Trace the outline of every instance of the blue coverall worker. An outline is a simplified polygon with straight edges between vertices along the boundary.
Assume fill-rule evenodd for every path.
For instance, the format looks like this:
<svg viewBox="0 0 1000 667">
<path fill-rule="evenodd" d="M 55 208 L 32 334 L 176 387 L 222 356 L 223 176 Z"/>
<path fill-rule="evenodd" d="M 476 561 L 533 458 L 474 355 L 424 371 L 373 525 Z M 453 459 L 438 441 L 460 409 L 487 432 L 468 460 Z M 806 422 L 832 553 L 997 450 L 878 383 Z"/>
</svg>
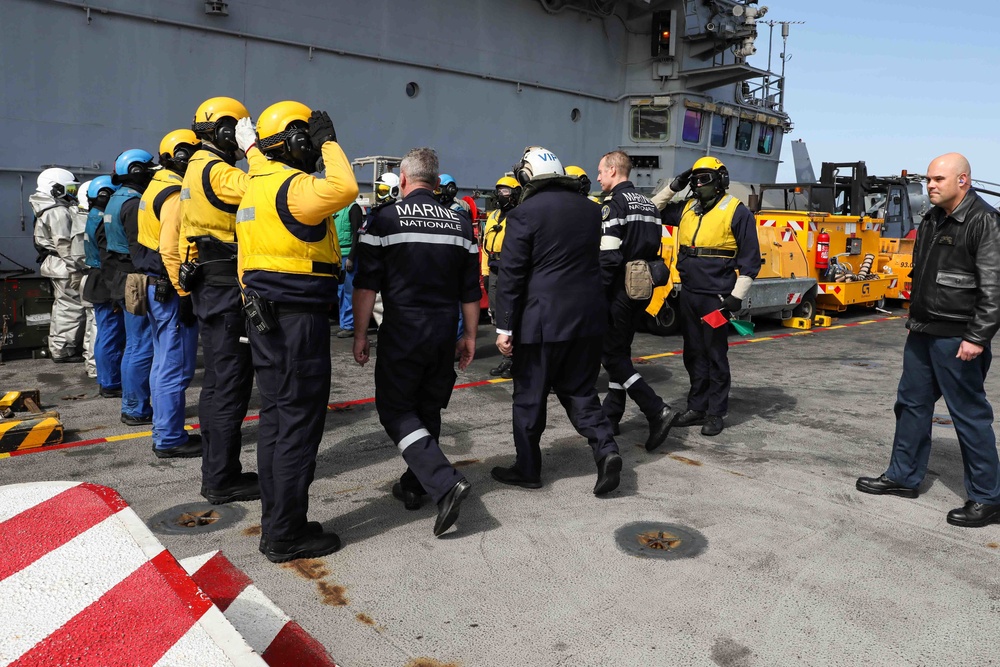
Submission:
<svg viewBox="0 0 1000 667">
<path fill-rule="evenodd" d="M 355 273 L 355 251 L 358 233 L 364 221 L 364 215 L 360 206 L 356 202 L 337 212 L 334 216 L 334 221 L 337 232 L 339 246 L 344 259 L 342 275 L 342 281 L 338 286 L 339 320 L 340 329 L 337 333 L 337 338 L 348 338 L 353 336 L 354 322 L 352 303 L 353 289 L 353 281 Z"/>
<path fill-rule="evenodd" d="M 121 362 L 125 345 L 124 315 L 121 306 L 113 301 L 109 287 L 110 281 L 106 268 L 101 265 L 101 254 L 106 251 L 107 240 L 104 230 L 104 212 L 110 197 L 119 187 L 112 184 L 110 176 L 102 175 L 92 180 L 87 192 L 89 205 L 84 244 L 87 275 L 84 285 L 83 298 L 93 304 L 97 331 L 94 347 L 94 352 L 100 396 L 110 398 L 121 397 Z"/>
<path fill-rule="evenodd" d="M 661 399 L 636 370 L 632 362 L 631 348 L 636 328 L 649 300 L 632 300 L 625 291 L 625 265 L 633 260 L 661 261 L 659 252 L 662 234 L 658 212 L 650 200 L 640 193 L 628 179 L 632 168 L 631 160 L 623 151 L 612 151 L 601 158 L 598 170 L 598 179 L 604 191 L 608 193 L 601 208 L 603 230 L 601 242 L 600 261 L 605 292 L 609 302 L 609 327 L 604 339 L 602 363 L 609 376 L 609 390 L 603 402 L 603 408 L 617 434 L 620 429 L 619 424 L 624 414 L 626 393 L 636 403 L 649 422 L 649 434 L 644 446 L 649 451 L 656 449 L 666 439 L 673 415 L 669 406 Z"/>
<path fill-rule="evenodd" d="M 284 101 L 267 108 L 258 119 L 256 138 L 249 120 L 241 120 L 236 135 L 242 149 L 249 153 L 255 138 L 268 159 L 251 164 L 249 185 L 237 214 L 240 277 L 249 307 L 267 311 L 266 318 L 249 317 L 249 337 L 261 400 L 257 450 L 260 480 L 262 551 L 271 562 L 320 557 L 340 548 L 340 537 L 307 520 L 310 485 L 314 478 L 317 451 L 323 434 L 331 383 L 330 312 L 335 303 L 341 257 L 332 215 L 354 201 L 359 193 L 351 165 L 337 141 L 333 124 L 326 112 L 312 111 L 300 102 Z M 325 166 L 325 179 L 312 176 L 320 156 Z"/>
<path fill-rule="evenodd" d="M 542 461 L 540 442 L 545 427 L 549 390 L 553 389 L 577 432 L 588 440 L 599 472 L 593 493 L 600 496 L 619 487 L 622 462 L 609 419 L 603 412 L 595 385 L 600 369 L 602 339 L 608 324 L 599 264 L 599 250 L 602 233 L 600 207 L 580 195 L 578 178 L 566 175 L 558 158 L 545 148 L 529 146 L 515 172 L 524 188 L 522 202 L 509 214 L 497 298 L 497 346 L 503 354 L 514 353 L 512 423 L 516 457 L 513 467 L 493 467 L 491 476 L 502 483 L 529 488 L 540 488 Z"/>
<path fill-rule="evenodd" d="M 728 407 L 731 379 L 728 357 L 728 325 L 714 328 L 701 319 L 720 308 L 734 315 L 744 310 L 742 303 L 762 265 L 755 217 L 747 207 L 726 192 L 729 184 L 728 170 L 716 157 L 706 157 L 699 160 L 667 188 L 672 191 L 675 184 L 679 191 L 686 187 L 685 178 L 690 177 L 695 197 L 684 202 L 665 204 L 665 194 L 658 193 L 657 204 L 664 203 L 661 216 L 664 224 L 678 227 L 679 249 L 676 266 L 681 279 L 679 306 L 684 344 L 683 360 L 691 382 L 686 411 L 677 416 L 673 425 L 683 427 L 702 424 L 702 435 L 715 436 L 723 430 Z"/>
<path fill-rule="evenodd" d="M 179 266 L 178 239 L 180 224 L 180 192 L 187 161 L 200 143 L 190 129 L 180 129 L 168 133 L 160 143 L 160 170 L 156 171 L 139 204 L 137 246 L 133 254 L 133 266 L 149 278 L 147 289 L 147 317 L 151 327 L 153 343 L 153 361 L 150 377 L 150 386 L 153 411 L 153 452 L 159 458 L 202 456 L 201 434 L 188 434 L 185 430 L 185 393 L 194 374 L 197 355 L 198 329 L 189 294 L 177 288 Z"/>
<path fill-rule="evenodd" d="M 443 454 L 439 445 L 442 409 L 447 406 L 456 378 L 454 364 L 457 353 L 461 370 L 468 366 L 474 356 L 480 297 L 478 248 L 469 217 L 438 203 L 432 192 L 439 181 L 438 156 L 429 148 L 411 149 L 400 165 L 403 200 L 374 210 L 359 238 L 358 273 L 355 279 L 355 360 L 363 366 L 370 357 L 366 331 L 378 291 L 384 302 L 383 320 L 379 330 L 379 352 L 375 370 L 376 409 L 383 427 L 401 452 L 408 469 L 392 492 L 410 509 L 417 509 L 424 490 L 439 505 L 433 532 L 439 537 L 457 520 L 459 505 L 472 487 Z M 455 304 L 460 302 L 465 315 L 463 335 L 456 344 L 455 335 L 458 320 Z"/>
<path fill-rule="evenodd" d="M 192 128 L 202 144 L 189 159 L 180 194 L 181 220 L 178 255 L 182 261 L 198 260 L 199 277 L 191 289 L 192 302 L 199 324 L 203 352 L 204 374 L 198 409 L 198 416 L 202 438 L 202 496 L 213 504 L 252 500 L 260 497 L 257 473 L 243 472 L 241 463 L 242 429 L 253 387 L 253 370 L 249 345 L 239 340 L 247 336 L 236 261 L 236 212 L 249 183 L 249 175 L 233 165 L 244 155 L 235 141 L 235 127 L 238 120 L 250 117 L 240 101 L 226 97 L 214 97 L 203 102 L 195 112 Z M 254 149 L 245 155 L 251 167 L 265 160 L 258 150 Z"/>
<path fill-rule="evenodd" d="M 129 274 L 137 273 L 132 263 L 132 249 L 137 243 L 139 201 L 153 174 L 153 155 L 141 149 L 131 149 L 124 152 L 116 159 L 115 172 L 112 181 L 121 186 L 111 197 L 105 210 L 104 227 L 107 245 L 106 254 L 101 257 L 102 265 L 107 264 L 114 269 L 110 286 L 112 298 L 120 304 L 125 302 L 126 281 Z M 153 355 L 152 332 L 145 314 L 137 315 L 124 310 L 126 343 L 121 365 L 122 399 L 121 421 L 131 426 L 151 424 L 152 410 L 150 399 L 149 376 Z"/>
</svg>

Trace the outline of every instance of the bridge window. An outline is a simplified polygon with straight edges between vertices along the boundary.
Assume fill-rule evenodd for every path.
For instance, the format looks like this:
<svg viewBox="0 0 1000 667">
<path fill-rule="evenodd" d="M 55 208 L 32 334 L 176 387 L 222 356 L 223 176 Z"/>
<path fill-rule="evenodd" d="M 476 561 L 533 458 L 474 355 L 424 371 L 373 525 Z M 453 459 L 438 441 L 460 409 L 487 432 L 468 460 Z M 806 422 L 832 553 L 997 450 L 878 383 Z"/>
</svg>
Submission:
<svg viewBox="0 0 1000 667">
<path fill-rule="evenodd" d="M 703 116 L 703 111 L 691 109 L 686 109 L 685 111 L 682 135 L 682 139 L 686 142 L 698 143 L 700 140 Z"/>
<path fill-rule="evenodd" d="M 731 118 L 717 115 L 714 115 L 712 119 L 711 144 L 717 147 L 725 147 L 727 144 Z"/>
<path fill-rule="evenodd" d="M 642 105 L 632 106 L 630 119 L 631 131 L 631 140 L 636 141 L 667 141 L 669 134 L 669 108 L 664 106 Z"/>
<path fill-rule="evenodd" d="M 772 126 L 761 126 L 761 129 L 758 140 L 758 153 L 767 155 L 771 154 L 773 147 L 773 143 L 775 132 L 775 128 Z"/>
<path fill-rule="evenodd" d="M 750 149 L 753 130 L 753 122 L 745 119 L 741 119 L 737 127 L 735 145 L 736 150 L 741 151 L 747 151 Z"/>
</svg>

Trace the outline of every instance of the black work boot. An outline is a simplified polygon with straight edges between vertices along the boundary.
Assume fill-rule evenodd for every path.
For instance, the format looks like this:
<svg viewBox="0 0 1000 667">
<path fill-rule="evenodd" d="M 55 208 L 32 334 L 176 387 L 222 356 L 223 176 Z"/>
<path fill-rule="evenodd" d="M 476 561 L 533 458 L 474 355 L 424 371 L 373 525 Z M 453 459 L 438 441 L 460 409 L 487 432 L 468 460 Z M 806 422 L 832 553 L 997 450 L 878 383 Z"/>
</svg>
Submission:
<svg viewBox="0 0 1000 667">
<path fill-rule="evenodd" d="M 201 495 L 213 505 L 239 501 L 245 501 L 256 500 L 260 498 L 260 488 L 257 472 L 246 472 L 241 474 L 239 478 L 221 487 L 212 489 L 202 486 Z"/>
<path fill-rule="evenodd" d="M 677 427 L 688 427 L 698 425 L 702 425 L 706 423 L 706 414 L 704 411 L 690 410 L 690 409 L 678 415 L 674 420 L 673 425 Z"/>
</svg>

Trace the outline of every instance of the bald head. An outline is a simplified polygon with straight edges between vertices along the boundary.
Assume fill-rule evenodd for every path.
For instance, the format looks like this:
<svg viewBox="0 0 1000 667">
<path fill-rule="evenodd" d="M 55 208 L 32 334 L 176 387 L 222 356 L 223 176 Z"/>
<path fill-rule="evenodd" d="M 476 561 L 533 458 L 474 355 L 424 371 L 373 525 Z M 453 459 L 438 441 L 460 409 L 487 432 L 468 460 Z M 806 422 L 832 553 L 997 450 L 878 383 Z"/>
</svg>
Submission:
<svg viewBox="0 0 1000 667">
<path fill-rule="evenodd" d="M 932 160 L 927 171 L 927 185 L 928 195 L 931 203 L 942 208 L 947 214 L 951 214 L 964 198 L 971 186 L 971 168 L 967 159 L 959 153 L 947 153 Z"/>
</svg>

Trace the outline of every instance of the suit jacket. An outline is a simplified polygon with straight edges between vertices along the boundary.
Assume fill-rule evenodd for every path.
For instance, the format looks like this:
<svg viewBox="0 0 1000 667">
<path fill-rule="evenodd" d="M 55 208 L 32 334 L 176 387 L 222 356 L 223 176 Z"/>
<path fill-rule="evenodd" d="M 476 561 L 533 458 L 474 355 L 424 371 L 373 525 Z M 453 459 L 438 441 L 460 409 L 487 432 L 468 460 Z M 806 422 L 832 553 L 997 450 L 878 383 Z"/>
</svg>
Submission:
<svg viewBox="0 0 1000 667">
<path fill-rule="evenodd" d="M 599 256 L 602 230 L 601 207 L 573 189 L 575 184 L 554 179 L 550 183 L 543 185 L 508 214 L 498 280 L 497 303 L 497 331 L 511 333 L 517 342 L 527 344 L 550 343 L 603 335 L 607 327 L 607 305 L 602 286 Z"/>
</svg>

